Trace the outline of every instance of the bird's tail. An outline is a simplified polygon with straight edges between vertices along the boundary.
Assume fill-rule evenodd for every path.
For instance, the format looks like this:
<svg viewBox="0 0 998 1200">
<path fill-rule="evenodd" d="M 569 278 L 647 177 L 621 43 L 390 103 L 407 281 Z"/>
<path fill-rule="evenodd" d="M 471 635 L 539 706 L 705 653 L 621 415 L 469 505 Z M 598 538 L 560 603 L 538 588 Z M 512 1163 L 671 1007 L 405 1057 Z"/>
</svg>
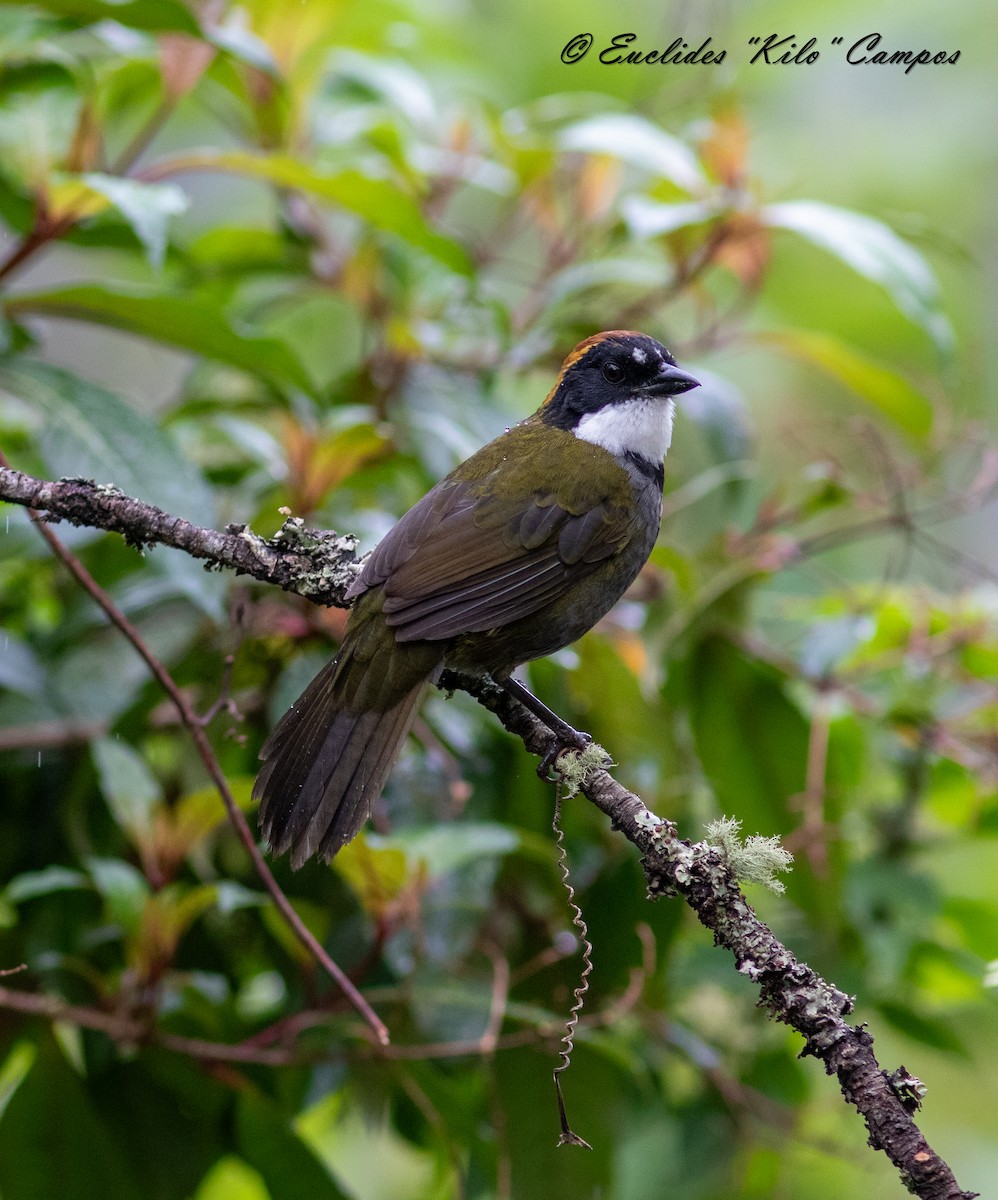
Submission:
<svg viewBox="0 0 998 1200">
<path fill-rule="evenodd" d="M 358 833 L 370 814 L 402 747 L 435 662 L 421 659 L 405 662 L 416 648 L 398 647 L 389 664 L 379 652 L 370 657 L 363 653 L 363 638 L 347 640 L 339 657 L 320 672 L 270 734 L 260 754 L 264 763 L 252 792 L 261 801 L 260 824 L 273 854 L 291 853 L 291 866 L 296 869 L 315 853 L 328 860 Z"/>
</svg>

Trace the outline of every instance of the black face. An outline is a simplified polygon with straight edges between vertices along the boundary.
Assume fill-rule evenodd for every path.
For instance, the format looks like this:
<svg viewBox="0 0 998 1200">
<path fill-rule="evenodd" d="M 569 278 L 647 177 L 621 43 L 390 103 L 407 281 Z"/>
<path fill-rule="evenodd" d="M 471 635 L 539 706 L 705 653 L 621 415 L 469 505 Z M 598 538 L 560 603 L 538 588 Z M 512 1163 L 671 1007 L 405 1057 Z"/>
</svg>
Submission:
<svg viewBox="0 0 998 1200">
<path fill-rule="evenodd" d="M 574 429 L 582 416 L 610 405 L 634 400 L 674 396 L 698 386 L 698 381 L 677 366 L 673 357 L 659 342 L 643 333 L 614 332 L 597 335 L 580 344 L 567 359 L 557 383 L 541 411 L 544 422 L 566 429 Z"/>
</svg>

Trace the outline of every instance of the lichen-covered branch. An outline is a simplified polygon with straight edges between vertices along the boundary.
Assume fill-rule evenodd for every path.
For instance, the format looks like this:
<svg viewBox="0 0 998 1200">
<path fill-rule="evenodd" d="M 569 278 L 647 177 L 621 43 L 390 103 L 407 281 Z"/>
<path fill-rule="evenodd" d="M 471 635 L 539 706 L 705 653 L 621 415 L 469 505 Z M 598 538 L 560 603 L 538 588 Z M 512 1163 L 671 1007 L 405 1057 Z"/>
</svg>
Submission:
<svg viewBox="0 0 998 1200">
<path fill-rule="evenodd" d="M 0 499 L 36 510 L 50 521 L 67 521 L 75 525 L 97 528 L 121 534 L 129 544 L 140 550 L 158 544 L 174 547 L 206 562 L 206 569 L 229 569 L 302 596 L 319 604 L 345 607 L 344 594 L 355 573 L 357 538 L 309 528 L 298 518 L 288 518 L 273 539 L 262 539 L 245 525 L 231 525 L 223 532 L 204 528 L 127 495 L 114 486 L 78 478 L 47 482 L 10 468 L 0 467 Z"/>
<path fill-rule="evenodd" d="M 680 894 L 714 936 L 715 944 L 732 952 L 738 969 L 760 989 L 760 1003 L 777 1019 L 804 1035 L 804 1053 L 821 1059 L 828 1073 L 837 1075 L 844 1097 L 863 1115 L 872 1147 L 884 1151 L 899 1171 L 906 1188 L 924 1200 L 972 1200 L 976 1193 L 962 1191 L 947 1164 L 933 1151 L 911 1117 L 917 1106 L 918 1080 L 890 1076 L 881 1069 L 873 1053 L 873 1039 L 863 1026 L 853 1026 L 844 1019 L 853 1009 L 854 1000 L 830 984 L 784 947 L 748 904 L 722 850 L 705 842 L 693 843 L 680 839 L 673 823 L 658 817 L 600 766 L 591 767 L 580 782 L 580 789 L 642 853 L 650 898 Z M 440 686 L 466 690 L 497 716 L 506 729 L 518 736 L 530 752 L 544 758 L 557 749 L 557 737 L 504 690 L 487 681 L 446 672 Z"/>
<path fill-rule="evenodd" d="M 854 1001 L 796 958 L 756 915 L 742 893 L 726 853 L 715 845 L 682 841 L 672 823 L 657 816 L 599 765 L 590 765 L 579 781 L 580 789 L 642 853 L 650 898 L 680 894 L 721 946 L 733 954 L 737 968 L 759 988 L 761 1006 L 805 1038 L 804 1053 L 818 1057 L 866 1122 L 871 1146 L 886 1153 L 910 1191 L 924 1200 L 971 1200 L 977 1194 L 961 1190 L 947 1164 L 930 1147 L 911 1117 L 919 1103 L 919 1082 L 902 1071 L 889 1075 L 878 1065 L 869 1032 L 846 1021 Z M 119 532 L 138 548 L 160 543 L 183 549 L 215 568 L 230 568 L 324 604 L 344 605 L 344 593 L 354 573 L 356 539 L 306 529 L 290 519 L 276 537 L 266 542 L 242 527 L 231 527 L 224 533 L 203 529 L 89 480 L 46 482 L 0 467 L 0 498 L 42 511 L 47 517 Z M 505 728 L 520 738 L 528 751 L 545 759 L 560 749 L 556 736 L 505 690 L 486 679 L 443 673 L 440 687 L 465 690 L 497 716 Z"/>
</svg>

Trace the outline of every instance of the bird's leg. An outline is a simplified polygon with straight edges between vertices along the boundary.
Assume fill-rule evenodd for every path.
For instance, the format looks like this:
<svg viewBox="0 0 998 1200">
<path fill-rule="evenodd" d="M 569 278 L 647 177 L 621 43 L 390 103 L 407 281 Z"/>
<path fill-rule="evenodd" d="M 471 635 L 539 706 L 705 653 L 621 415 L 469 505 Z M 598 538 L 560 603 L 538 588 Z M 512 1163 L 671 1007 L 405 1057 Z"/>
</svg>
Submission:
<svg viewBox="0 0 998 1200">
<path fill-rule="evenodd" d="M 505 691 L 521 703 L 550 729 L 560 740 L 578 749 L 583 749 L 591 743 L 592 739 L 588 734 L 576 730 L 550 709 L 521 683 L 512 677 L 506 677 L 495 680 Z"/>
<path fill-rule="evenodd" d="M 592 742 L 591 736 L 575 729 L 545 705 L 522 684 L 513 678 L 508 676 L 494 680 L 508 694 L 520 702 L 555 734 L 558 742 L 542 759 L 537 769 L 537 773 L 542 779 L 546 779 L 555 760 L 566 745 L 578 750 L 585 750 Z"/>
</svg>

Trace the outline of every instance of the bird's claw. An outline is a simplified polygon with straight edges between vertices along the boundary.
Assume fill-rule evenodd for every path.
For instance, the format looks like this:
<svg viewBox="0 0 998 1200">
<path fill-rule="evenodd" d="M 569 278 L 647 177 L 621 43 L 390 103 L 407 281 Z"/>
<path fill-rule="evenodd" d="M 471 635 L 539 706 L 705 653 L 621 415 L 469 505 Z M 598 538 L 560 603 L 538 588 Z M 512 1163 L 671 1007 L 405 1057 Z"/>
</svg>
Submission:
<svg viewBox="0 0 998 1200">
<path fill-rule="evenodd" d="M 581 753 L 591 745 L 593 740 L 589 734 L 578 731 L 572 730 L 572 739 L 559 737 L 543 756 L 538 764 L 537 771 L 538 777 L 546 782 L 557 782 L 562 776 L 554 766 L 563 753 L 568 752 Z"/>
</svg>

